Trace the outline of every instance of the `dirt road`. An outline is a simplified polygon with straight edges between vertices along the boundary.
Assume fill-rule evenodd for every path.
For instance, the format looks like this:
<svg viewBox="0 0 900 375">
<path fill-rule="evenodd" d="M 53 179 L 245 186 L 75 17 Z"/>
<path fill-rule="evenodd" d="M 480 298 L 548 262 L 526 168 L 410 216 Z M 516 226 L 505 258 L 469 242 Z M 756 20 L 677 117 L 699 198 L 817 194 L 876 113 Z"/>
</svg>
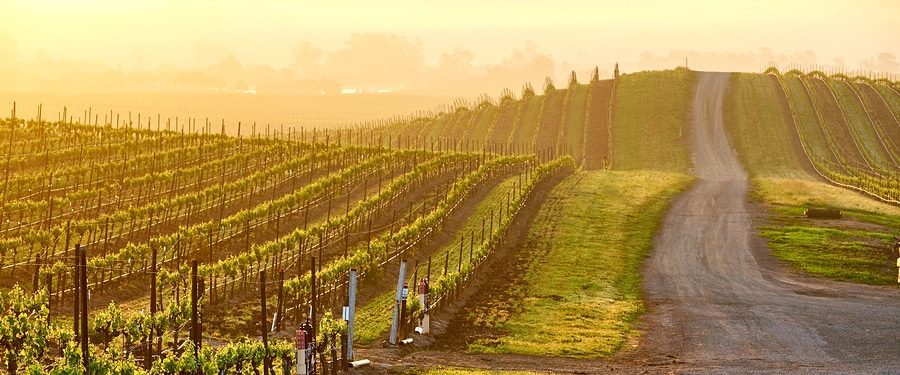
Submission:
<svg viewBox="0 0 900 375">
<path fill-rule="evenodd" d="M 649 309 L 644 324 L 648 331 L 639 350 L 633 355 L 645 358 L 676 358 L 676 369 L 720 373 L 772 372 L 807 373 L 900 373 L 900 290 L 815 280 L 790 274 L 772 260 L 753 227 L 753 210 L 747 198 L 748 179 L 729 144 L 723 128 L 722 103 L 729 77 L 728 73 L 700 73 L 694 100 L 692 146 L 694 151 L 696 184 L 674 203 L 655 242 L 655 249 L 645 268 L 645 288 Z"/>
</svg>

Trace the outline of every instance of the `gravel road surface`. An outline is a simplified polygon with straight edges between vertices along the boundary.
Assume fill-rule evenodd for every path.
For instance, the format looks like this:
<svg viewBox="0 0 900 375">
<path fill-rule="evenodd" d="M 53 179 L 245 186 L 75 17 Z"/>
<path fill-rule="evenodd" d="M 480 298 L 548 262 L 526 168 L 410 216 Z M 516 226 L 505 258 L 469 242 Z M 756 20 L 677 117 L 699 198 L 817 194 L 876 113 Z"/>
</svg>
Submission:
<svg viewBox="0 0 900 375">
<path fill-rule="evenodd" d="M 646 332 L 640 352 L 643 357 L 674 358 L 678 372 L 722 373 L 900 373 L 900 291 L 892 288 L 874 287 L 827 281 L 794 275 L 772 259 L 753 226 L 754 208 L 748 200 L 748 178 L 730 146 L 723 127 L 722 104 L 729 80 L 729 73 L 700 73 L 694 100 L 692 142 L 697 183 L 677 200 L 667 215 L 644 273 L 646 295 L 650 311 L 645 320 Z"/>
</svg>

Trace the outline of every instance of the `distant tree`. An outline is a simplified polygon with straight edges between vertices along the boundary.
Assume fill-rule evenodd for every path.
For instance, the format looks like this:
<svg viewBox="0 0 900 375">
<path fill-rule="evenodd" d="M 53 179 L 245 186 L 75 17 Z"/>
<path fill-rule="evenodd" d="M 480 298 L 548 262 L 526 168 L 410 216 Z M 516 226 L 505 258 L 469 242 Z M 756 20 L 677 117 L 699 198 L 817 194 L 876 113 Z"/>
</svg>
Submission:
<svg viewBox="0 0 900 375">
<path fill-rule="evenodd" d="M 482 94 L 479 98 L 477 107 L 480 108 L 487 107 L 493 105 L 494 105 L 494 100 L 487 94 Z"/>
<path fill-rule="evenodd" d="M 553 79 L 548 76 L 545 80 L 544 89 L 544 94 L 548 94 L 553 91 L 555 90 L 555 86 L 552 80 Z"/>
<path fill-rule="evenodd" d="M 526 82 L 522 89 L 522 100 L 527 99 L 535 95 L 534 89 L 533 88 L 530 82 Z"/>
<path fill-rule="evenodd" d="M 510 102 L 515 100 L 515 98 L 514 94 L 510 89 L 506 88 L 505 88 L 501 91 L 500 102 L 501 104 Z"/>
</svg>

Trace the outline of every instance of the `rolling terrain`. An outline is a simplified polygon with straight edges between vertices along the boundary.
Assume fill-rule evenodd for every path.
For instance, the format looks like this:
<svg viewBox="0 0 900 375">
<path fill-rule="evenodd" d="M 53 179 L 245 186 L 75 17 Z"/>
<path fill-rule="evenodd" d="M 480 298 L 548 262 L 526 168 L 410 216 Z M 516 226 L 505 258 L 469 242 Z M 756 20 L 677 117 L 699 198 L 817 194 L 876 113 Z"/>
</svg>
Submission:
<svg viewBox="0 0 900 375">
<path fill-rule="evenodd" d="M 354 335 L 359 354 L 379 362 L 372 372 L 417 371 L 437 365 L 535 371 L 640 372 L 650 369 L 709 372 L 820 372 L 864 372 L 900 368 L 894 336 L 898 296 L 890 244 L 900 222 L 897 83 L 813 72 L 706 73 L 683 69 L 632 73 L 580 83 L 574 73 L 564 89 L 548 81 L 540 95 L 526 85 L 519 98 L 507 90 L 498 101 L 485 96 L 476 103 L 458 102 L 445 111 L 331 130 L 240 127 L 236 136 L 208 124 L 173 122 L 174 130 L 152 129 L 150 124 L 109 122 L 104 126 L 11 116 L 0 124 L 0 146 L 6 150 L 3 204 L 0 210 L 0 311 L 7 318 L 0 336 L 35 355 L 5 360 L 9 373 L 31 369 L 75 370 L 82 356 L 76 331 L 87 331 L 93 367 L 136 372 L 228 371 L 292 367 L 291 337 L 300 324 L 313 319 L 321 347 L 346 345 L 348 326 L 339 318 L 351 269 L 360 276 Z M 380 349 L 390 330 L 401 258 L 408 261 L 405 282 L 410 291 L 401 329 L 430 348 L 417 350 Z M 410 333 L 421 311 L 415 286 L 426 276 L 430 282 L 434 333 L 425 337 Z M 844 214 L 834 221 L 805 218 L 806 208 L 837 208 Z M 83 306 L 75 286 L 84 283 L 91 293 Z M 336 366 L 341 362 L 323 351 L 320 364 Z M 90 324 L 77 327 L 85 307 Z M 37 341 L 24 332 L 44 332 Z"/>
</svg>

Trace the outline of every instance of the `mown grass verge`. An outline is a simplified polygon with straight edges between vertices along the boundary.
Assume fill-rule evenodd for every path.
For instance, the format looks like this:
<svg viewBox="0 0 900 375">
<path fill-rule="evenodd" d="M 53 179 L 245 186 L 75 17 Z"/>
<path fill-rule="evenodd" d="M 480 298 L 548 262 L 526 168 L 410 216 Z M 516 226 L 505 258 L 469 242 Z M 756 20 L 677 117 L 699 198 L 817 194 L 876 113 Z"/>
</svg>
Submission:
<svg viewBox="0 0 900 375">
<path fill-rule="evenodd" d="M 892 249 L 894 235 L 900 235 L 900 208 L 875 201 L 853 192 L 827 184 L 812 181 L 781 179 L 759 179 L 754 181 L 754 198 L 767 204 L 771 215 L 768 222 L 760 227 L 760 234 L 768 240 L 773 256 L 785 262 L 796 270 L 814 275 L 842 281 L 879 285 L 896 285 L 896 255 Z M 841 209 L 843 214 L 842 219 L 809 219 L 804 216 L 805 209 L 814 207 Z"/>
<path fill-rule="evenodd" d="M 652 247 L 652 240 L 673 197 L 686 188 L 692 179 L 686 175 L 655 172 L 598 172 L 580 173 L 566 179 L 553 190 L 529 230 L 529 243 L 536 243 L 535 248 L 524 250 L 540 252 L 523 276 L 524 296 L 518 300 L 513 315 L 492 320 L 493 327 L 508 334 L 497 341 L 477 342 L 468 348 L 473 352 L 512 353 L 546 356 L 601 357 L 613 355 L 635 332 L 633 323 L 644 309 L 640 287 L 640 265 Z"/>
</svg>

